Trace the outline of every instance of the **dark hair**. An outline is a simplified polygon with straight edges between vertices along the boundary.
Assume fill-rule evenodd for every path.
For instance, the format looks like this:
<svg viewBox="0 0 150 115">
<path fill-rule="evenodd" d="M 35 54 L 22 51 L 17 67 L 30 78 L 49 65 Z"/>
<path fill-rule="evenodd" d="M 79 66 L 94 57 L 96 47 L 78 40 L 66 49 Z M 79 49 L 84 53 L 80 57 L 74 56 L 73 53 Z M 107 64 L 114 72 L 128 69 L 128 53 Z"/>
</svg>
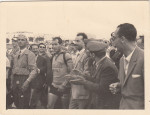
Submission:
<svg viewBox="0 0 150 115">
<path fill-rule="evenodd" d="M 100 58 L 105 56 L 106 55 L 106 51 L 94 51 L 90 52 L 96 54 L 94 55 Z"/>
<path fill-rule="evenodd" d="M 125 24 L 121 24 L 116 28 L 120 28 L 119 29 L 118 33 L 119 37 L 124 36 L 127 40 L 132 41 L 136 41 L 137 31 L 135 27 L 134 26 L 134 25 L 127 23 L 123 23 Z"/>
<path fill-rule="evenodd" d="M 88 39 L 87 35 L 84 33 L 78 33 L 77 36 L 83 36 L 83 41 L 86 39 Z"/>
<path fill-rule="evenodd" d="M 69 42 L 69 40 L 65 40 L 65 42 Z"/>
<path fill-rule="evenodd" d="M 37 46 L 40 47 L 40 45 L 44 45 L 46 49 L 46 45 L 43 43 L 41 43 Z"/>
<path fill-rule="evenodd" d="M 62 40 L 60 37 L 54 37 L 53 40 L 58 40 L 58 43 L 61 44 L 62 44 L 63 41 Z"/>
</svg>

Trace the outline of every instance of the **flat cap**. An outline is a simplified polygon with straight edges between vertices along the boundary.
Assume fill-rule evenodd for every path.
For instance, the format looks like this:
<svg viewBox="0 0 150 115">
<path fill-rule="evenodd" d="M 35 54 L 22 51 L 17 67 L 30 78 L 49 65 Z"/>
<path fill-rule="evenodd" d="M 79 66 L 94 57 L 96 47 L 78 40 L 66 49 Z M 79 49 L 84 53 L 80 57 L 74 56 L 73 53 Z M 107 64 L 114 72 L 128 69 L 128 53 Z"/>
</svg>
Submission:
<svg viewBox="0 0 150 115">
<path fill-rule="evenodd" d="M 108 45 L 102 42 L 96 41 L 89 41 L 87 44 L 87 49 L 90 51 L 106 51 L 106 50 L 108 46 Z"/>
</svg>

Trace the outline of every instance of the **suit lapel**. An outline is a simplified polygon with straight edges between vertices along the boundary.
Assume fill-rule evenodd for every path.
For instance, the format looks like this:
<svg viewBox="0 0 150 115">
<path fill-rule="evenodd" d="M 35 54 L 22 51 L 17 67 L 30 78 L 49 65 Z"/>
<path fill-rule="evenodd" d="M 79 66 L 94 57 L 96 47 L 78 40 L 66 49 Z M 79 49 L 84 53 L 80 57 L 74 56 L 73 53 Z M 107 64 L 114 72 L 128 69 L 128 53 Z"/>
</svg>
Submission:
<svg viewBox="0 0 150 115">
<path fill-rule="evenodd" d="M 136 64 L 136 61 L 138 57 L 137 58 L 138 52 L 138 47 L 136 47 L 135 51 L 134 51 L 130 61 L 129 64 L 128 68 L 127 75 L 125 78 L 123 85 L 125 85 L 126 82 L 134 68 Z"/>
<path fill-rule="evenodd" d="M 118 76 L 121 83 L 122 84 L 123 84 L 125 76 L 124 63 L 124 58 L 122 57 L 120 61 L 120 69 L 119 76 Z"/>
<path fill-rule="evenodd" d="M 85 52 L 84 52 L 82 53 L 77 57 L 74 68 L 76 68 L 79 62 L 79 59 L 80 61 L 83 56 Z"/>
<path fill-rule="evenodd" d="M 104 64 L 104 60 L 106 60 L 106 58 L 102 60 L 98 66 L 93 77 L 96 78 L 97 74 L 100 73 L 102 65 Z"/>
<path fill-rule="evenodd" d="M 36 61 L 36 65 L 38 66 L 40 61 L 40 56 L 38 54 Z"/>
</svg>

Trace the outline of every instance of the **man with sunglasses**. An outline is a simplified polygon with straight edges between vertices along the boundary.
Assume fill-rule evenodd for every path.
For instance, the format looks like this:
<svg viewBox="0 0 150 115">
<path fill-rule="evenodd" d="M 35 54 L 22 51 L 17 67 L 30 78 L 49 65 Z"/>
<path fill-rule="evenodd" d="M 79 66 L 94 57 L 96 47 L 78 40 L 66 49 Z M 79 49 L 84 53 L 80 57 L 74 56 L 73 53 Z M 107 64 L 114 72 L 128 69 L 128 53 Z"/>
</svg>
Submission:
<svg viewBox="0 0 150 115">
<path fill-rule="evenodd" d="M 46 60 L 46 64 L 47 68 L 46 73 L 46 79 L 47 79 L 44 85 L 42 86 L 45 88 L 43 92 L 43 95 L 41 100 L 45 108 L 47 107 L 47 105 L 48 99 L 47 101 L 48 95 L 48 84 L 51 82 L 52 82 L 52 70 L 50 69 L 51 67 L 51 57 L 53 56 L 49 56 L 46 52 L 47 48 L 46 50 L 46 45 L 43 43 L 41 43 L 38 45 L 39 49 L 39 56 L 41 56 L 45 58 Z M 49 83 L 47 82 L 48 80 L 49 82 Z"/>
<path fill-rule="evenodd" d="M 20 50 L 19 50 L 14 58 L 14 63 L 12 73 L 12 85 L 13 97 L 15 106 L 19 109 L 29 109 L 30 91 L 31 93 L 30 85 L 31 81 L 36 77 L 37 71 L 35 63 L 35 55 L 29 50 L 27 48 L 28 43 L 27 38 L 25 35 L 21 34 L 19 34 L 17 38 L 18 43 Z"/>
<path fill-rule="evenodd" d="M 39 46 L 36 44 L 32 44 L 31 47 L 31 51 L 35 54 L 36 58 L 36 64 L 38 71 L 37 77 L 32 81 L 31 86 L 32 90 L 31 88 L 31 96 L 30 107 L 31 109 L 42 108 L 46 108 L 46 105 L 42 99 L 43 99 L 44 88 L 43 85 L 45 84 L 46 80 L 46 75 L 45 77 L 47 68 L 46 63 L 46 59 L 43 57 L 39 55 Z M 38 103 L 39 101 L 41 104 L 41 105 L 39 108 Z"/>
<path fill-rule="evenodd" d="M 119 92 L 121 92 L 122 96 L 120 104 L 120 109 L 144 109 L 144 51 L 141 49 L 136 45 L 136 41 L 137 31 L 133 24 L 125 23 L 119 25 L 114 33 L 113 38 L 113 45 L 116 46 L 119 51 L 123 53 L 123 55 L 121 59 L 120 60 L 119 74 L 118 77 L 120 81 L 121 82 L 111 84 L 110 87 L 111 92 L 115 94 Z"/>
</svg>

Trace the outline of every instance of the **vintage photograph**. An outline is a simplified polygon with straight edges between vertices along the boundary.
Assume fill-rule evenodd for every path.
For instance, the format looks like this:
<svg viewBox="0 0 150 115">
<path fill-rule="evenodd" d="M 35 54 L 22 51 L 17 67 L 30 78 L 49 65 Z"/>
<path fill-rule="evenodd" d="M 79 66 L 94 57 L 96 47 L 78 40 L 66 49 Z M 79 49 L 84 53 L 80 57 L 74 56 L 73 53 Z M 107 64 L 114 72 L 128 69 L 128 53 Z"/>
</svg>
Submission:
<svg viewBox="0 0 150 115">
<path fill-rule="evenodd" d="M 147 40 L 149 36 L 149 1 L 42 1 L 31 2 L 4 2 L 0 3 L 1 11 L 0 17 L 2 26 L 0 27 L 3 37 L 3 49 L 4 58 L 3 63 L 6 63 L 5 69 L 6 77 L 3 82 L 6 82 L 3 87 L 4 97 L 5 97 L 4 104 L 6 112 L 20 109 L 49 110 L 53 109 L 84 110 L 146 110 L 147 106 L 146 105 L 149 101 L 146 95 L 145 74 L 145 44 L 145 40 Z"/>
</svg>

